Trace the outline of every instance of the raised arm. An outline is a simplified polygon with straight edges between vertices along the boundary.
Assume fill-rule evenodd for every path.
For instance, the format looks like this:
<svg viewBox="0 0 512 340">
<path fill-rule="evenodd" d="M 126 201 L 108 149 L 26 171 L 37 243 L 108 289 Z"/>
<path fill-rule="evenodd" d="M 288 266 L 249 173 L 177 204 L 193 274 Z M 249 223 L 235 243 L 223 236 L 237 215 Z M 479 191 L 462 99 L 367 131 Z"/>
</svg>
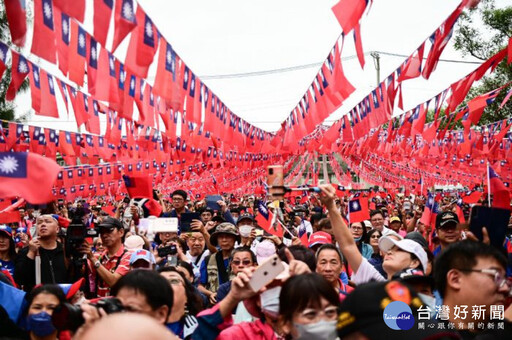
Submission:
<svg viewBox="0 0 512 340">
<path fill-rule="evenodd" d="M 363 258 L 357 247 L 352 235 L 335 204 L 336 192 L 332 185 L 328 184 L 326 185 L 321 185 L 320 188 L 321 189 L 320 198 L 325 207 L 327 208 L 329 217 L 336 240 L 338 242 L 340 250 L 348 262 L 354 273 L 358 270 Z"/>
</svg>

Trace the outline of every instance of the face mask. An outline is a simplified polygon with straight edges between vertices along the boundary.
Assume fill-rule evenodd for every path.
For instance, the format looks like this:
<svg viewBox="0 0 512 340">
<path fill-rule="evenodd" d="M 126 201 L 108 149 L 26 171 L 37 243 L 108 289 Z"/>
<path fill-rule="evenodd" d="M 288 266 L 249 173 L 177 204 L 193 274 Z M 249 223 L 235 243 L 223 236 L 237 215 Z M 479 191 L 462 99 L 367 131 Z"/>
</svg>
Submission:
<svg viewBox="0 0 512 340">
<path fill-rule="evenodd" d="M 354 239 L 355 242 L 358 242 L 362 239 L 362 235 L 361 237 L 355 238 Z"/>
<path fill-rule="evenodd" d="M 435 307 L 436 303 L 435 297 L 427 295 L 422 293 L 418 293 L 418 295 L 423 302 L 429 307 L 431 311 L 435 311 Z"/>
<path fill-rule="evenodd" d="M 252 226 L 248 225 L 241 225 L 239 228 L 239 232 L 241 237 L 249 237 L 253 228 Z"/>
<path fill-rule="evenodd" d="M 45 312 L 39 312 L 41 313 L 29 315 L 27 318 L 27 330 L 31 331 L 37 336 L 42 337 L 47 336 L 51 334 L 56 330 L 52 323 L 51 315 Z"/>
<path fill-rule="evenodd" d="M 334 340 L 337 338 L 336 327 L 336 320 L 328 321 L 323 320 L 316 323 L 303 325 L 301 324 L 294 324 L 294 325 L 298 332 L 298 336 L 295 340 L 307 340 L 305 339 L 314 340 Z"/>
<path fill-rule="evenodd" d="M 260 296 L 261 308 L 263 312 L 274 318 L 277 318 L 279 311 L 279 297 L 281 290 L 281 286 L 275 287 L 267 290 L 261 293 Z"/>
</svg>

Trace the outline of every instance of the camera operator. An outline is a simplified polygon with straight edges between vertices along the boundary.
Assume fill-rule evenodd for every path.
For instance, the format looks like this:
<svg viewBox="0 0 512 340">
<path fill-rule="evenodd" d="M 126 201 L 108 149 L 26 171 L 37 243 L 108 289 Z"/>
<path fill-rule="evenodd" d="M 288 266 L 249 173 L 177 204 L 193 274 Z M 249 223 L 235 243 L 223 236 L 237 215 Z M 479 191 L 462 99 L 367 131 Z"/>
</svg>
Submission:
<svg viewBox="0 0 512 340">
<path fill-rule="evenodd" d="M 111 287 L 123 276 L 127 274 L 129 270 L 131 253 L 125 249 L 123 244 L 125 233 L 122 222 L 117 219 L 110 217 L 106 217 L 99 225 L 99 233 L 105 250 L 97 260 L 91 249 L 91 245 L 86 242 L 82 244 L 79 250 L 82 254 L 86 254 L 88 259 L 94 268 L 93 275 L 95 282 L 96 294 L 100 297 L 109 296 Z"/>
<path fill-rule="evenodd" d="M 30 240 L 28 246 L 21 249 L 17 258 L 15 265 L 15 280 L 26 291 L 30 291 L 36 284 L 36 270 L 35 259 L 37 255 L 40 255 L 41 263 L 41 283 L 65 283 L 73 281 L 68 268 L 68 262 L 65 257 L 63 245 L 57 241 L 59 229 L 59 225 L 57 219 L 51 215 L 41 215 L 36 220 L 36 228 L 37 236 Z"/>
</svg>

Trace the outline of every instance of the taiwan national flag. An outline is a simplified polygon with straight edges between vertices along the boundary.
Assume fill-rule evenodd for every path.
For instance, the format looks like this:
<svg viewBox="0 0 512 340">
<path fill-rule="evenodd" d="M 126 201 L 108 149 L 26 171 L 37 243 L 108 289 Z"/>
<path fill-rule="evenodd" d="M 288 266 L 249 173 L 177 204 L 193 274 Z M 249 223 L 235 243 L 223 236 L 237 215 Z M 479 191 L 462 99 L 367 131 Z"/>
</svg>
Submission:
<svg viewBox="0 0 512 340">
<path fill-rule="evenodd" d="M 275 235 L 279 237 L 283 237 L 283 229 L 279 222 L 272 212 L 268 209 L 264 202 L 260 201 L 259 200 L 257 208 L 257 214 L 255 219 L 259 226 L 269 233 Z"/>
<path fill-rule="evenodd" d="M 440 211 L 439 205 L 436 201 L 435 198 L 432 193 L 428 193 L 428 197 L 425 206 L 420 222 L 427 226 L 434 228 L 437 215 Z"/>
<path fill-rule="evenodd" d="M 41 204 L 46 203 L 52 200 L 52 188 L 54 183 L 61 168 L 55 161 L 39 155 L 31 153 L 17 152 L 2 152 L 0 155 L 0 198 L 22 197 L 31 204 Z"/>
<path fill-rule="evenodd" d="M 54 12 L 52 0 L 34 0 L 34 33 L 32 41 L 31 53 L 35 54 L 40 57 L 52 63 L 56 64 L 56 36 L 54 28 L 54 17 L 53 12 Z"/>
<path fill-rule="evenodd" d="M 488 167 L 490 186 L 489 190 L 493 196 L 492 202 L 492 206 L 498 208 L 510 209 L 510 193 L 506 186 L 503 183 L 499 176 L 490 165 Z"/>
<path fill-rule="evenodd" d="M 368 203 L 368 199 L 362 196 L 358 193 L 350 200 L 348 205 L 349 211 L 349 217 L 350 223 L 361 222 L 365 220 L 369 220 L 370 219 Z"/>
<path fill-rule="evenodd" d="M 148 176 L 130 176 L 124 175 L 123 177 L 126 188 L 130 197 L 133 198 L 153 198 L 152 187 L 152 179 Z"/>
<path fill-rule="evenodd" d="M 15 98 L 17 93 L 23 82 L 29 73 L 30 71 L 29 65 L 27 61 L 24 56 L 19 54 L 13 50 L 11 51 L 12 59 L 12 72 L 11 81 L 7 90 L 6 94 L 5 99 L 11 101 Z"/>
<path fill-rule="evenodd" d="M 0 43 L 0 79 L 2 78 L 3 74 L 7 68 L 6 64 L 9 49 L 7 45 L 1 42 Z"/>
<path fill-rule="evenodd" d="M 123 40 L 137 25 L 135 13 L 133 0 L 119 0 L 115 2 L 115 22 L 114 39 L 111 51 L 114 52 Z"/>
</svg>

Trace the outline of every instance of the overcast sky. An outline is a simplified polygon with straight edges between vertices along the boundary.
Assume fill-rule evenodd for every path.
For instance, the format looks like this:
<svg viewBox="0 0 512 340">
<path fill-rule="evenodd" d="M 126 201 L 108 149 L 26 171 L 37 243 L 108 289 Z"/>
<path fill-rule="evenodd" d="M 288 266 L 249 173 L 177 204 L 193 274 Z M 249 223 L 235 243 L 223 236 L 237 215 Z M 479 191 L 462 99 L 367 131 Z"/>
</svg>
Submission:
<svg viewBox="0 0 512 340">
<path fill-rule="evenodd" d="M 276 131 L 303 95 L 317 73 L 320 66 L 341 33 L 341 28 L 330 8 L 338 1 L 332 0 L 260 0 L 256 1 L 234 0 L 140 0 L 140 4 L 153 20 L 160 31 L 186 63 L 221 99 L 233 112 L 251 123 L 268 131 Z M 375 51 L 409 56 L 446 18 L 458 6 L 459 0 L 436 0 L 422 1 L 400 0 L 375 0 L 368 13 L 361 20 L 363 49 L 367 55 L 365 67 L 361 68 L 355 54 L 352 34 L 346 37 L 343 52 L 343 67 L 348 78 L 357 89 L 326 122 L 331 122 L 345 114 L 376 86 L 376 72 L 373 59 L 368 53 Z M 440 62 L 436 70 L 428 81 L 421 79 L 409 80 L 404 83 L 404 108 L 407 110 L 430 98 L 477 67 L 473 64 Z M 73 117 L 67 117 L 62 111 L 60 120 L 32 115 L 30 122 L 37 125 L 77 131 Z M 406 58 L 380 54 L 381 79 L 387 76 L 403 62 Z M 440 58 L 472 62 L 453 49 L 453 41 Z M 18 98 L 19 112 L 25 112 L 30 106 L 30 95 L 26 94 Z M 91 0 L 87 0 L 86 29 L 92 33 Z M 123 61 L 128 40 L 127 38 L 116 54 Z M 305 67 L 287 72 L 279 69 L 305 65 Z M 255 76 L 247 73 L 272 70 L 277 71 Z M 504 7 L 506 0 L 497 0 L 497 6 Z M 155 73 L 156 61 L 150 70 L 150 75 Z M 60 75 L 56 68 L 51 68 L 54 73 Z M 42 67 L 50 68 L 44 61 Z"/>
</svg>

